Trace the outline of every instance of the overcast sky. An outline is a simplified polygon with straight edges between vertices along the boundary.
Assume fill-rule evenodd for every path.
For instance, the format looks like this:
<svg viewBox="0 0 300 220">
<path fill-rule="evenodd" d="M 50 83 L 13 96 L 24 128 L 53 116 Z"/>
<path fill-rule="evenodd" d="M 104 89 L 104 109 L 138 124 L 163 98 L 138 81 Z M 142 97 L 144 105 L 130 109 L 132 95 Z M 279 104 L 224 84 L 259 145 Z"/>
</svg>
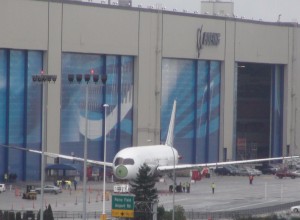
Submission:
<svg viewBox="0 0 300 220">
<path fill-rule="evenodd" d="M 234 2 L 234 13 L 239 17 L 245 16 L 243 17 L 250 19 L 268 21 L 276 22 L 278 19 L 278 15 L 281 14 L 280 21 L 287 22 L 296 22 L 300 23 L 300 0 L 223 0 L 226 2 L 230 1 Z M 132 0 L 134 6 L 141 4 L 144 8 L 151 5 L 155 7 L 156 3 L 161 4 L 169 10 L 173 10 L 174 7 L 178 10 L 182 10 L 185 9 L 189 11 L 201 11 L 201 0 Z"/>
</svg>

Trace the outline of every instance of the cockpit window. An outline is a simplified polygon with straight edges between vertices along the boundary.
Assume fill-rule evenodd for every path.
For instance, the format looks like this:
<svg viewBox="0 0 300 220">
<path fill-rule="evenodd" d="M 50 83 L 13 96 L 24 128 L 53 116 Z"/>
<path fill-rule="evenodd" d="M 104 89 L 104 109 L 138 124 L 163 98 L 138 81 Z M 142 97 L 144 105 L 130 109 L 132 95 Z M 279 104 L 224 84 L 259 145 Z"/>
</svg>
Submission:
<svg viewBox="0 0 300 220">
<path fill-rule="evenodd" d="M 134 165 L 134 160 L 130 158 L 126 158 L 126 159 L 118 157 L 118 159 L 117 157 L 114 163 L 115 166 L 122 165 Z"/>
<path fill-rule="evenodd" d="M 116 158 L 115 162 L 115 166 L 117 166 L 123 163 L 123 158 L 118 158 L 120 157 Z"/>
<path fill-rule="evenodd" d="M 134 165 L 134 160 L 130 158 L 126 159 L 125 158 L 123 164 L 126 165 Z"/>
</svg>

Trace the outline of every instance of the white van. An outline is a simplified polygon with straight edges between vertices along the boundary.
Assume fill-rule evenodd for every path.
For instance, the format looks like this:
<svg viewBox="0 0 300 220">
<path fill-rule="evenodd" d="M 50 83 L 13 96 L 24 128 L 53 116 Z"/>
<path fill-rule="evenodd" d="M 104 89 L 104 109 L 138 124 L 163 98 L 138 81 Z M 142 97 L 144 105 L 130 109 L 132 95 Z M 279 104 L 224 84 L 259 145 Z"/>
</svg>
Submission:
<svg viewBox="0 0 300 220">
<path fill-rule="evenodd" d="M 129 184 L 115 184 L 114 187 L 114 193 L 128 193 L 130 192 L 130 188 Z"/>
<path fill-rule="evenodd" d="M 5 184 L 0 184 L 0 193 L 6 191 L 6 189 Z"/>
</svg>

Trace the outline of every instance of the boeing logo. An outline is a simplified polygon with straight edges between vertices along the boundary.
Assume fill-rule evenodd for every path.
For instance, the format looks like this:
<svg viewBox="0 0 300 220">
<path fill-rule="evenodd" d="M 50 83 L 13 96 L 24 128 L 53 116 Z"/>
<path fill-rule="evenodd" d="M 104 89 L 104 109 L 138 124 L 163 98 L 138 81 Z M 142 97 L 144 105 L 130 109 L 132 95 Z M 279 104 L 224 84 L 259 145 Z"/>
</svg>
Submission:
<svg viewBox="0 0 300 220">
<path fill-rule="evenodd" d="M 202 24 L 201 28 L 198 28 L 197 33 L 197 42 L 198 58 L 200 58 L 200 52 L 203 47 L 203 45 L 208 46 L 215 46 L 219 45 L 220 39 L 220 33 L 208 32 L 203 32 L 203 35 L 202 32 L 203 25 Z"/>
</svg>

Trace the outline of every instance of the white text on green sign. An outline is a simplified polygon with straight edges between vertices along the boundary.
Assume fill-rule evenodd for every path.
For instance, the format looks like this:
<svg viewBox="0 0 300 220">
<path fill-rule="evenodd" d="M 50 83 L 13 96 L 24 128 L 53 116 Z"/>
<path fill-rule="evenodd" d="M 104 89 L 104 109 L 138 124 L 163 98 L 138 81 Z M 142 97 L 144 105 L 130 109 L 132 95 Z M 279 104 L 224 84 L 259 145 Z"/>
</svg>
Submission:
<svg viewBox="0 0 300 220">
<path fill-rule="evenodd" d="M 112 209 L 130 210 L 133 210 L 134 208 L 134 196 L 112 195 Z"/>
</svg>

